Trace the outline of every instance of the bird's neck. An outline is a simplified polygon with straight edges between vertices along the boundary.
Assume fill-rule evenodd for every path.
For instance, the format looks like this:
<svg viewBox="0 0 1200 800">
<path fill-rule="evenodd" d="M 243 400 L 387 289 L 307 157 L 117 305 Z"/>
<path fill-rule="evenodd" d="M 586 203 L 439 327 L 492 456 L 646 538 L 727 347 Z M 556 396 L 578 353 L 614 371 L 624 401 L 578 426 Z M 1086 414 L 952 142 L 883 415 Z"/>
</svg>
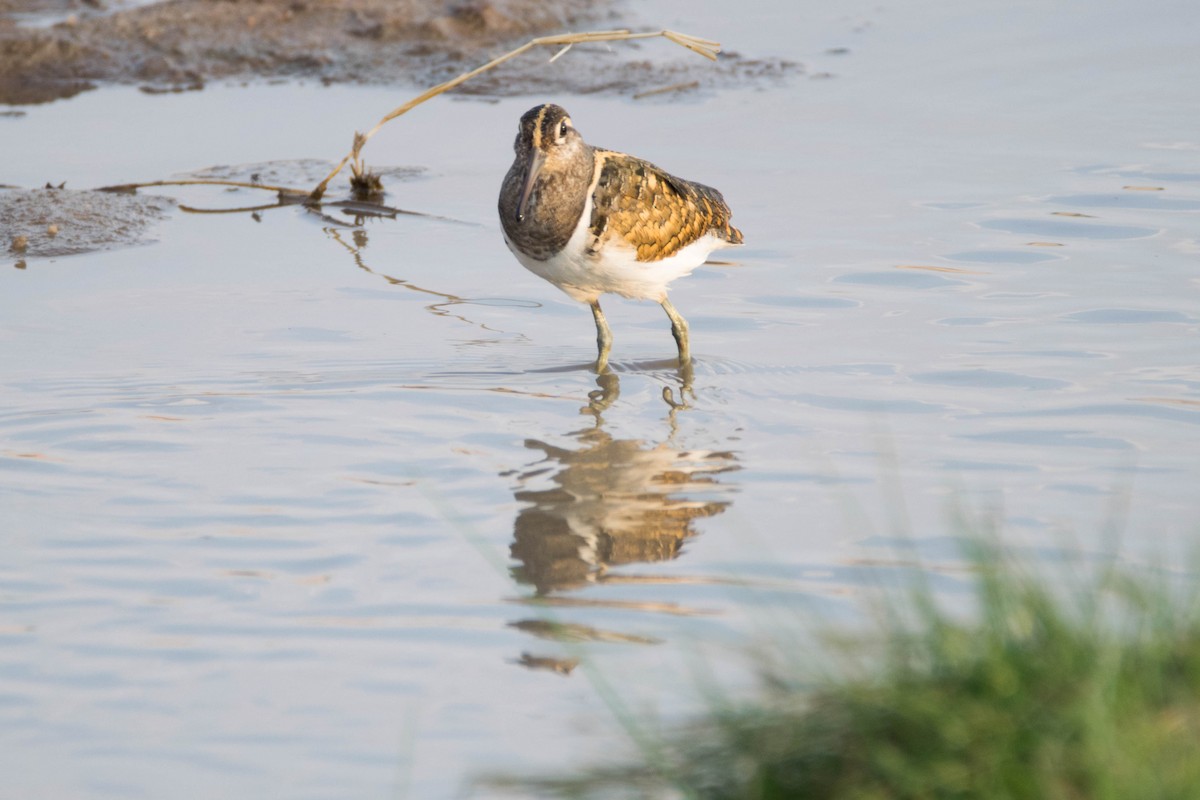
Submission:
<svg viewBox="0 0 1200 800">
<path fill-rule="evenodd" d="M 584 210 L 594 171 L 594 156 L 592 147 L 584 145 L 570 154 L 556 158 L 543 167 L 534 186 L 524 219 L 518 222 L 515 218 L 503 219 L 505 231 L 511 241 L 532 257 L 545 260 L 563 249 L 571 237 Z M 523 166 L 517 162 L 512 169 L 520 171 Z"/>
</svg>

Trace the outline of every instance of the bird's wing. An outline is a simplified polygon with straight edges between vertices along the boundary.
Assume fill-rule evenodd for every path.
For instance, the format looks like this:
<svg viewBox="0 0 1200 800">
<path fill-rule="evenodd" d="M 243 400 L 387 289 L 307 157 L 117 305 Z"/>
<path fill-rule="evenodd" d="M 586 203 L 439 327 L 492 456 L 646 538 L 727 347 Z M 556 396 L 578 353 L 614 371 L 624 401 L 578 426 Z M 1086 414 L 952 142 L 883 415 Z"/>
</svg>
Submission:
<svg viewBox="0 0 1200 800">
<path fill-rule="evenodd" d="M 590 226 L 593 248 L 603 240 L 618 236 L 637 250 L 637 261 L 658 261 L 669 257 L 710 232 L 733 244 L 742 243 L 742 233 L 730 225 L 731 212 L 718 190 L 673 176 L 653 164 L 622 153 L 598 150 L 598 176 L 594 190 Z"/>
</svg>

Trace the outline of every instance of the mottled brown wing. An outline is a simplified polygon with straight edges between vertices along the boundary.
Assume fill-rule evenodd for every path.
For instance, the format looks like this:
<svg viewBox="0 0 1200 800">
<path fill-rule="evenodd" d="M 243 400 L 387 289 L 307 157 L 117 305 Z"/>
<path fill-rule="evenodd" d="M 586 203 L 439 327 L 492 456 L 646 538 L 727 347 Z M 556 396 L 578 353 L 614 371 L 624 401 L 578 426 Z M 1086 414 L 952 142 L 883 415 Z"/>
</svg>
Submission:
<svg viewBox="0 0 1200 800">
<path fill-rule="evenodd" d="M 741 232 L 730 225 L 731 212 L 719 191 L 710 187 L 675 177 L 650 163 L 621 153 L 599 150 L 596 155 L 601 159 L 600 172 L 594 192 L 590 225 L 594 246 L 607 238 L 620 237 L 636 248 L 638 261 L 658 261 L 669 257 L 711 231 L 734 245 L 744 241 Z"/>
</svg>

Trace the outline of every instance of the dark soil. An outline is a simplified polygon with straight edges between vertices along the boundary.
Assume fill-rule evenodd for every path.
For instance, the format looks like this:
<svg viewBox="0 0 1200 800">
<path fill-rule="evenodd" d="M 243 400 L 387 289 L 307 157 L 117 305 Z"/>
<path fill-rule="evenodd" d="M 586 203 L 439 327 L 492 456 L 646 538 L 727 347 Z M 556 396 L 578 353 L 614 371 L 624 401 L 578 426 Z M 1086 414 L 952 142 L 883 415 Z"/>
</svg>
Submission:
<svg viewBox="0 0 1200 800">
<path fill-rule="evenodd" d="M 622 27 L 608 3 L 579 0 L 185 0 L 118 6 L 111 0 L 0 0 L 0 103 L 31 104 L 67 97 L 102 83 L 135 84 L 149 91 L 175 91 L 202 88 L 207 81 L 286 77 L 335 82 L 394 84 L 423 88 L 446 80 L 536 36 L 554 32 Z M 575 48 L 569 56 L 548 65 L 549 52 L 529 55 L 484 74 L 458 91 L 513 95 L 558 89 L 579 92 L 652 89 L 657 85 L 697 82 L 698 86 L 739 85 L 799 71 L 799 66 L 782 60 L 753 60 L 725 54 L 717 66 L 661 40 Z M 686 31 L 715 38 L 713 31 Z"/>
</svg>

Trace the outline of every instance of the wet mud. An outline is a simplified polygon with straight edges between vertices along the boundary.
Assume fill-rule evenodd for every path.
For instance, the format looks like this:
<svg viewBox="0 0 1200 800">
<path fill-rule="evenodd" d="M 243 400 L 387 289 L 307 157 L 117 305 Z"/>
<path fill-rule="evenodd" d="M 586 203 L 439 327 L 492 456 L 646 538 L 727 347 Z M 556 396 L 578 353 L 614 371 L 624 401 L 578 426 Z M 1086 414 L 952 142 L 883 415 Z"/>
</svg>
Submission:
<svg viewBox="0 0 1200 800">
<path fill-rule="evenodd" d="M 172 0 L 168 2 L 115 4 L 115 0 L 0 0 L 0 104 L 32 104 L 68 97 L 103 83 L 134 84 L 151 93 L 200 89 L 206 82 L 281 78 L 378 84 L 430 85 L 446 80 L 538 35 L 561 31 L 624 27 L 620 13 L 609 4 L 567 0 L 437 0 L 344 0 L 335 4 L 309 0 Z M 549 64 L 533 54 L 478 77 L 458 91 L 491 94 L 517 94 L 543 90 L 582 92 L 645 90 L 661 86 L 687 86 L 686 90 L 775 80 L 803 70 L 798 64 L 780 59 L 759 60 L 727 52 L 715 66 L 684 51 L 655 42 L 575 47 L 570 57 Z M 687 31 L 714 37 L 713 31 Z"/>
<path fill-rule="evenodd" d="M 167 215 L 174 202 L 163 197 L 46 187 L 42 189 L 0 189 L 0 230 L 5 232 L 4 241 L 0 241 L 0 254 L 22 268 L 26 257 L 52 257 L 119 248 L 152 241 L 150 233 L 152 226 Z"/>
<path fill-rule="evenodd" d="M 194 208 L 152 193 L 159 183 L 113 185 L 83 192 L 49 184 L 39 190 L 0 185 L 0 264 L 11 263 L 23 269 L 28 259 L 49 258 L 101 251 L 154 242 L 150 228 L 174 209 L 197 213 L 236 213 L 286 207 L 295 203 L 295 197 L 282 197 L 279 193 L 304 192 L 332 169 L 333 162 L 319 159 L 302 159 L 216 166 L 169 176 L 162 185 L 195 182 L 236 183 L 242 186 L 228 186 L 224 191 L 239 195 L 240 203 Z M 398 213 L 414 213 L 377 204 L 334 202 L 327 213 L 312 209 L 336 225 L 360 224 L 367 216 L 394 216 Z M 375 174 L 391 183 L 424 178 L 427 170 L 418 166 L 398 166 L 374 170 Z M 349 215 L 347 220 L 329 215 L 338 213 Z"/>
</svg>

